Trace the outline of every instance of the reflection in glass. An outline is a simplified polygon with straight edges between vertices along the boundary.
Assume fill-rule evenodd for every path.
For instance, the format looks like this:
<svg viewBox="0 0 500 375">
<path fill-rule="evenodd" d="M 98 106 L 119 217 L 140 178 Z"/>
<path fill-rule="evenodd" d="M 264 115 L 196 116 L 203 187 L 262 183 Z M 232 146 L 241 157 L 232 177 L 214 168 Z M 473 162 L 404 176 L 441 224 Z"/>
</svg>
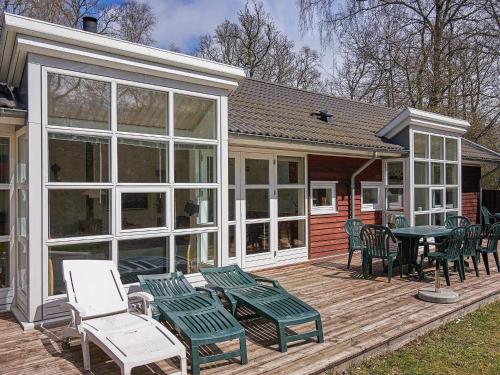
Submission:
<svg viewBox="0 0 500 375">
<path fill-rule="evenodd" d="M 199 272 L 199 269 L 204 268 L 217 266 L 217 233 L 213 232 L 209 233 L 195 234 L 175 236 L 175 258 L 176 270 L 187 274 Z"/>
<path fill-rule="evenodd" d="M 167 111 L 168 93 L 166 92 L 136 87 L 127 86 L 118 84 L 117 87 L 117 115 L 118 131 L 151 134 L 166 135 L 167 131 L 168 115 Z"/>
<path fill-rule="evenodd" d="M 236 257 L 236 225 L 232 224 L 234 225 L 229 225 L 228 242 L 228 247 L 229 251 L 228 255 L 230 258 L 235 257 Z"/>
<path fill-rule="evenodd" d="M 428 193 L 428 188 L 415 188 L 415 198 L 414 207 L 415 211 L 425 211 L 429 209 L 428 204 L 429 204 Z"/>
<path fill-rule="evenodd" d="M 110 191 L 101 189 L 65 189 L 63 190 L 51 189 L 48 196 L 49 212 L 49 238 L 59 238 L 110 234 Z"/>
<path fill-rule="evenodd" d="M 252 255 L 262 253 L 269 252 L 269 246 L 270 236 L 269 227 L 270 227 L 269 223 L 257 223 L 253 224 L 246 224 L 246 255 Z"/>
<path fill-rule="evenodd" d="M 9 150 L 10 146 L 9 139 L 7 138 L 0 138 L 0 184 L 10 184 L 10 154 Z"/>
<path fill-rule="evenodd" d="M 168 272 L 169 262 L 168 239 L 164 237 L 159 237 L 155 238 L 147 238 L 118 241 L 118 270 L 123 284 L 135 283 L 139 281 L 136 275 L 141 275 L 162 274 Z"/>
<path fill-rule="evenodd" d="M 305 247 L 305 220 L 299 220 L 297 221 L 284 221 L 278 222 L 278 250 L 284 250 L 294 248 Z"/>
<path fill-rule="evenodd" d="M 278 217 L 297 216 L 301 216 L 305 215 L 304 200 L 304 189 L 278 189 Z"/>
<path fill-rule="evenodd" d="M 403 163 L 402 161 L 399 161 L 395 162 L 387 162 L 386 166 L 387 180 L 387 184 L 390 185 L 403 185 L 404 171 Z"/>
<path fill-rule="evenodd" d="M 175 197 L 175 228 L 180 229 L 208 227 L 217 225 L 216 220 L 216 189 L 201 188 L 199 189 L 181 189 L 177 188 L 174 193 Z"/>
<path fill-rule="evenodd" d="M 215 139 L 217 134 L 216 123 L 216 101 L 211 99 L 175 94 L 174 97 L 174 136 L 211 139 Z"/>
<path fill-rule="evenodd" d="M 277 161 L 278 180 L 278 184 L 304 184 L 304 159 L 299 157 L 292 157 L 278 156 Z"/>
<path fill-rule="evenodd" d="M 269 183 L 269 161 L 261 159 L 245 159 L 245 182 L 247 185 L 252 184 L 264 184 L 264 185 Z"/>
<path fill-rule="evenodd" d="M 431 183 L 435 185 L 440 185 L 444 184 L 444 170 L 443 166 L 445 166 L 441 163 L 432 163 L 431 166 Z"/>
<path fill-rule="evenodd" d="M 446 191 L 446 207 L 447 209 L 454 208 L 458 208 L 458 189 L 456 188 L 447 188 Z"/>
<path fill-rule="evenodd" d="M 0 236 L 8 236 L 10 233 L 10 190 L 0 190 Z"/>
<path fill-rule="evenodd" d="M 457 139 L 451 138 L 446 138 L 446 160 L 453 161 L 457 161 L 458 150 Z"/>
<path fill-rule="evenodd" d="M 437 159 L 441 160 L 444 159 L 444 138 L 439 136 L 431 136 L 431 158 L 433 159 Z"/>
<path fill-rule="evenodd" d="M 146 228 L 162 227 L 166 227 L 165 197 L 165 193 L 158 192 L 140 193 L 129 193 L 121 193 L 121 223 L 122 230 L 126 230 Z"/>
<path fill-rule="evenodd" d="M 362 190 L 362 204 L 365 205 L 371 205 L 375 206 L 379 204 L 379 189 L 375 187 L 364 187 Z"/>
<path fill-rule="evenodd" d="M 5 288 L 10 286 L 10 280 L 9 273 L 10 265 L 9 256 L 10 250 L 9 241 L 5 242 L 0 242 L 0 288 Z"/>
<path fill-rule="evenodd" d="M 429 225 L 429 215 L 427 214 L 421 214 L 419 215 L 415 215 L 415 226 L 418 226 Z"/>
<path fill-rule="evenodd" d="M 228 161 L 228 184 L 231 185 L 235 185 L 235 158 L 229 158 Z"/>
<path fill-rule="evenodd" d="M 175 143 L 175 153 L 174 157 L 175 163 L 175 183 L 211 183 L 216 182 L 216 165 L 215 146 L 209 145 L 185 144 L 181 144 Z"/>
<path fill-rule="evenodd" d="M 235 194 L 235 190 L 234 188 L 230 188 L 228 191 L 228 220 L 230 221 L 234 221 L 235 219 L 236 201 Z"/>
<path fill-rule="evenodd" d="M 449 185 L 457 185 L 458 183 L 458 166 L 455 164 L 447 164 L 446 167 L 446 184 Z"/>
<path fill-rule="evenodd" d="M 415 162 L 414 165 L 414 184 L 428 184 L 428 163 L 426 162 Z"/>
<path fill-rule="evenodd" d="M 432 199 L 432 207 L 433 209 L 438 208 L 444 208 L 444 204 L 443 200 L 444 200 L 443 194 L 443 190 L 441 189 L 431 189 Z"/>
<path fill-rule="evenodd" d="M 333 206 L 332 195 L 332 189 L 328 188 L 313 188 L 312 191 L 312 203 L 313 207 L 329 206 Z"/>
<path fill-rule="evenodd" d="M 48 252 L 48 295 L 51 296 L 65 293 L 66 291 L 64 283 L 62 263 L 65 260 L 107 260 L 111 259 L 110 242 L 97 242 L 99 243 L 76 244 L 53 246 L 49 247 Z"/>
<path fill-rule="evenodd" d="M 402 209 L 403 207 L 403 188 L 387 188 L 386 191 L 387 209 L 389 210 L 393 210 Z"/>
<path fill-rule="evenodd" d="M 106 138 L 90 137 L 86 136 L 54 133 L 49 133 L 48 137 L 49 171 L 49 181 L 54 182 L 109 182 L 109 150 L 110 140 Z"/>
<path fill-rule="evenodd" d="M 47 87 L 48 91 L 47 98 L 48 124 L 51 125 L 108 130 L 110 129 L 110 83 L 76 77 L 67 76 L 53 73 L 47 74 Z"/>
<path fill-rule="evenodd" d="M 414 156 L 417 158 L 427 158 L 428 156 L 428 135 L 419 133 L 414 133 Z"/>
<path fill-rule="evenodd" d="M 269 191 L 268 189 L 246 189 L 246 219 L 254 219 L 269 218 L 270 214 Z"/>
<path fill-rule="evenodd" d="M 168 170 L 167 159 L 168 147 L 166 143 L 160 142 L 152 142 L 139 140 L 118 138 L 118 182 L 133 183 L 163 183 L 167 182 Z"/>
<path fill-rule="evenodd" d="M 445 224 L 444 217 L 444 212 L 439 212 L 441 213 L 435 213 L 431 214 L 431 225 L 442 226 Z"/>
</svg>

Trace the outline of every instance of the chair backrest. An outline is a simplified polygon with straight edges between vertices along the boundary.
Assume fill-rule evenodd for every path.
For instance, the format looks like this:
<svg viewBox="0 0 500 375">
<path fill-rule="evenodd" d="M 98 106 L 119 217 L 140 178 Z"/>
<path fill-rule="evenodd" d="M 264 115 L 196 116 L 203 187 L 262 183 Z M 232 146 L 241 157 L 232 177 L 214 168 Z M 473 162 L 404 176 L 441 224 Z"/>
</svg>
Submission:
<svg viewBox="0 0 500 375">
<path fill-rule="evenodd" d="M 244 272 L 239 266 L 235 265 L 228 266 L 216 268 L 203 268 L 199 270 L 205 279 L 209 284 L 217 287 L 226 288 L 237 288 L 241 287 L 252 286 L 256 284 L 255 279 L 251 277 L 248 273 Z"/>
<path fill-rule="evenodd" d="M 449 216 L 447 217 L 445 222 L 445 226 L 450 229 L 460 227 L 466 227 L 470 225 L 470 221 L 467 217 L 463 216 L 457 216 L 453 215 L 455 216 Z"/>
<path fill-rule="evenodd" d="M 483 226 L 477 224 L 475 225 L 469 225 L 466 229 L 465 237 L 465 241 L 463 249 L 463 255 L 468 256 L 474 256 L 481 243 Z"/>
<path fill-rule="evenodd" d="M 487 239 L 487 244 L 486 249 L 487 247 L 488 251 L 492 252 L 498 249 L 498 242 L 500 238 L 500 221 L 499 223 L 493 224 L 490 228 L 488 232 Z"/>
<path fill-rule="evenodd" d="M 486 206 L 481 206 L 481 214 L 483 218 L 483 223 L 484 225 L 488 225 L 491 224 L 490 220 L 491 214 Z"/>
<path fill-rule="evenodd" d="M 117 314 L 128 310 L 128 298 L 120 279 L 116 266 L 112 261 L 98 260 L 64 260 L 62 263 L 64 279 L 68 298 L 70 302 L 80 305 L 85 311 L 85 318 L 90 318 L 100 316 Z"/>
<path fill-rule="evenodd" d="M 391 230 L 388 227 L 380 225 L 364 225 L 361 231 L 361 238 L 363 242 L 365 251 L 371 256 L 380 257 L 386 257 L 391 249 L 389 245 L 391 241 L 395 243 L 397 241 Z"/>
<path fill-rule="evenodd" d="M 399 215 L 395 217 L 395 227 L 398 229 L 403 228 L 407 228 L 410 226 L 406 218 L 402 215 Z"/>
<path fill-rule="evenodd" d="M 172 298 L 194 294 L 196 291 L 187 280 L 182 272 L 172 272 L 174 273 L 169 273 L 153 275 L 138 275 L 139 282 L 143 290 L 149 293 L 155 297 L 155 299 L 160 298 Z"/>
<path fill-rule="evenodd" d="M 362 243 L 360 235 L 361 230 L 363 226 L 363 224 L 362 220 L 358 219 L 348 219 L 345 223 L 344 227 L 347 234 L 348 234 L 348 238 L 350 245 L 351 248 L 358 248 L 362 246 Z"/>
<path fill-rule="evenodd" d="M 462 253 L 465 238 L 466 228 L 464 227 L 458 227 L 453 229 L 447 237 L 446 242 L 446 254 L 451 258 L 458 258 Z"/>
</svg>

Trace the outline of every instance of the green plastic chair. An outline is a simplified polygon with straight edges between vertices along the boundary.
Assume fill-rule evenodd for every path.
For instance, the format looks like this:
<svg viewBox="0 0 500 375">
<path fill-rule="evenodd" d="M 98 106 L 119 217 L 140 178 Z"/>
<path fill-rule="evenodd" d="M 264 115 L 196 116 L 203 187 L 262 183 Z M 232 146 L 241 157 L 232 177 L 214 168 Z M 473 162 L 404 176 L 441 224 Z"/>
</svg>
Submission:
<svg viewBox="0 0 500 375">
<path fill-rule="evenodd" d="M 483 226 L 489 227 L 489 226 L 495 222 L 495 216 L 491 214 L 487 207 L 485 206 L 481 206 L 481 215 L 483 219 L 483 223 L 482 221 Z"/>
<path fill-rule="evenodd" d="M 275 323 L 278 332 L 279 348 L 281 352 L 287 352 L 287 343 L 293 341 L 304 340 L 315 336 L 320 344 L 324 339 L 321 318 L 319 312 L 282 288 L 276 280 L 256 276 L 244 272 L 237 264 L 223 267 L 199 269 L 201 273 L 206 280 L 209 287 L 224 295 L 230 303 L 233 315 L 236 316 L 238 307 L 247 307 L 259 315 L 269 319 Z M 302 334 L 286 335 L 286 327 L 313 321 L 316 325 L 316 329 Z"/>
<path fill-rule="evenodd" d="M 452 230 L 450 233 L 438 246 L 439 251 L 429 253 L 428 256 L 436 261 L 436 269 L 439 270 L 442 265 L 447 285 L 450 286 L 448 262 L 453 261 L 458 271 L 461 283 L 463 280 L 462 268 L 460 263 L 464 244 L 466 227 L 459 227 Z"/>
<path fill-rule="evenodd" d="M 470 221 L 467 217 L 463 216 L 452 215 L 454 216 L 449 216 L 446 218 L 445 225 L 448 228 L 453 229 L 459 227 L 466 227 L 470 225 Z"/>
<path fill-rule="evenodd" d="M 361 231 L 361 238 L 363 242 L 365 256 L 364 273 L 365 278 L 372 273 L 372 259 L 381 259 L 387 261 L 388 281 L 391 283 L 393 266 L 393 260 L 399 257 L 400 251 L 400 246 L 401 242 L 397 239 L 388 227 L 380 225 L 364 225 Z M 394 251 L 390 246 L 390 242 L 398 244 L 398 251 Z M 400 271 L 400 276 L 402 276 L 402 267 L 399 267 Z"/>
<path fill-rule="evenodd" d="M 486 238 L 487 242 L 486 247 L 480 246 L 478 251 L 481 253 L 484 263 L 487 275 L 490 275 L 488 256 L 489 252 L 493 254 L 496 264 L 498 273 L 500 270 L 500 266 L 498 254 L 498 244 L 500 236 L 500 222 L 495 224 L 491 225 Z"/>
<path fill-rule="evenodd" d="M 465 240 L 462 253 L 461 255 L 460 264 L 464 281 L 465 279 L 465 258 L 471 257 L 472 261 L 477 278 L 479 274 L 477 258 L 478 254 L 481 244 L 483 233 L 483 229 L 481 225 L 477 224 L 475 225 L 470 225 L 466 227 L 465 236 Z"/>
<path fill-rule="evenodd" d="M 201 364 L 240 357 L 241 364 L 247 364 L 247 356 L 245 331 L 238 321 L 224 307 L 214 291 L 206 288 L 198 287 L 194 289 L 186 279 L 181 271 L 168 274 L 152 275 L 138 275 L 141 287 L 147 292 L 154 296 L 154 302 L 152 302 L 153 317 L 160 321 L 167 321 L 178 331 L 189 344 L 191 351 L 191 370 L 193 375 L 199 375 Z M 201 356 L 199 350 L 200 346 L 234 340 L 239 339 L 239 349 L 217 354 Z"/>
<path fill-rule="evenodd" d="M 394 220 L 396 229 L 406 228 L 410 227 L 409 223 L 406 218 L 402 215 L 397 215 Z"/>
<path fill-rule="evenodd" d="M 363 259 L 363 244 L 361 240 L 360 233 L 363 226 L 362 220 L 358 219 L 348 219 L 345 223 L 344 227 L 346 232 L 348 235 L 348 252 L 349 250 L 347 269 L 349 269 L 351 264 L 352 258 L 355 251 L 357 250 L 361 251 L 361 256 Z"/>
</svg>

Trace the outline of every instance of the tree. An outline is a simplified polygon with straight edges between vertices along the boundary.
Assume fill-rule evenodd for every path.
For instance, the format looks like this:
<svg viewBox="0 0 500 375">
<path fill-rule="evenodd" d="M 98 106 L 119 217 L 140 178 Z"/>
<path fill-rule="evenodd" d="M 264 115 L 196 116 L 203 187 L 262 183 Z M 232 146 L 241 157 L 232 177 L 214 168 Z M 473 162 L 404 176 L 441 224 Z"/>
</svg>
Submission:
<svg viewBox="0 0 500 375">
<path fill-rule="evenodd" d="M 294 43 L 278 30 L 273 20 L 265 10 L 262 3 L 251 1 L 238 13 L 238 22 L 234 23 L 227 20 L 217 26 L 213 34 L 201 36 L 199 47 L 196 53 L 198 56 L 224 63 L 239 66 L 245 69 L 248 76 L 264 80 L 306 89 L 317 89 L 321 83 L 320 62 L 320 57 L 318 53 L 306 46 L 296 53 Z"/>
<path fill-rule="evenodd" d="M 84 16 L 91 15 L 98 19 L 98 33 L 112 36 L 142 44 L 153 44 L 152 33 L 156 20 L 151 8 L 148 4 L 138 2 L 134 0 L 128 0 L 117 5 L 113 5 L 103 0 L 0 0 L 0 11 L 7 12 L 21 15 L 75 28 L 81 28 Z"/>
</svg>

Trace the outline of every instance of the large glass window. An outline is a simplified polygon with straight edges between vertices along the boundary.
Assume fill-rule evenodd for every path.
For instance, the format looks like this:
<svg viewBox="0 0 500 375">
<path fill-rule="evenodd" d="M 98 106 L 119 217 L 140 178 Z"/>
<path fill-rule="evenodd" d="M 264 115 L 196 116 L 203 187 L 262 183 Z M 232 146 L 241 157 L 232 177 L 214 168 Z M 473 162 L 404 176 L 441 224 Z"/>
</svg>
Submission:
<svg viewBox="0 0 500 375">
<path fill-rule="evenodd" d="M 217 135 L 216 122 L 217 124 L 216 111 L 216 102 L 215 100 L 185 95 L 175 94 L 174 97 L 174 136 L 184 137 L 215 139 Z"/>
<path fill-rule="evenodd" d="M 320 181 L 311 181 L 310 186 L 310 196 L 311 214 L 333 214 L 337 212 L 336 203 L 336 182 Z"/>
<path fill-rule="evenodd" d="M 217 265 L 217 233 L 213 232 L 206 233 L 183 235 L 179 235 L 175 237 L 175 260 L 176 270 L 187 274 L 199 272 L 199 268 L 214 267 Z"/>
<path fill-rule="evenodd" d="M 166 194 L 162 192 L 123 192 L 121 195 L 121 230 L 130 230 L 147 228 L 164 227 L 166 226 L 166 207 L 165 203 L 166 199 Z"/>
<path fill-rule="evenodd" d="M 126 183 L 164 183 L 167 181 L 168 171 L 167 161 L 168 147 L 166 143 L 162 142 L 154 142 L 132 139 L 118 138 L 118 181 Z"/>
<path fill-rule="evenodd" d="M 418 133 L 414 133 L 414 157 L 417 158 L 427 158 L 429 154 L 428 150 L 429 148 L 428 141 L 429 143 L 429 136 L 425 134 Z"/>
<path fill-rule="evenodd" d="M 278 156 L 277 161 L 278 180 L 278 184 L 304 184 L 304 159 L 299 157 L 294 157 Z"/>
<path fill-rule="evenodd" d="M 118 131 L 139 133 L 163 135 L 167 135 L 168 113 L 167 109 L 168 103 L 168 93 L 161 91 L 122 85 L 117 85 L 117 125 Z"/>
<path fill-rule="evenodd" d="M 362 182 L 361 189 L 361 211 L 379 210 L 382 208 L 381 201 L 381 192 L 380 183 L 374 182 Z"/>
<path fill-rule="evenodd" d="M 7 288 L 10 284 L 10 279 L 9 272 L 10 266 L 9 255 L 10 249 L 9 242 L 7 241 L 5 242 L 0 242 L 0 288 Z"/>
<path fill-rule="evenodd" d="M 388 211 L 394 211 L 394 212 L 386 214 L 386 225 L 393 224 L 393 218 L 404 210 L 404 163 L 402 160 L 386 161 L 385 164 L 385 209 Z"/>
<path fill-rule="evenodd" d="M 428 169 L 429 163 L 427 162 L 415 162 L 414 167 L 414 184 L 417 185 L 423 185 L 428 184 Z"/>
<path fill-rule="evenodd" d="M 270 222 L 265 222 L 263 223 L 258 223 L 246 224 L 246 255 L 252 255 L 261 253 L 265 253 L 270 251 Z"/>
<path fill-rule="evenodd" d="M 216 189 L 208 189 L 204 188 L 196 189 L 183 189 L 177 188 L 175 191 L 175 229 L 182 229 L 206 227 L 212 227 L 217 225 L 216 220 Z"/>
<path fill-rule="evenodd" d="M 282 221 L 278 222 L 278 250 L 285 250 L 287 249 L 305 247 L 305 220 L 295 220 L 293 221 Z"/>
<path fill-rule="evenodd" d="M 245 184 L 249 185 L 264 184 L 264 185 L 269 184 L 269 161 L 266 159 L 245 159 Z"/>
<path fill-rule="evenodd" d="M 110 83 L 101 81 L 52 73 L 48 73 L 47 78 L 47 108 L 48 124 L 62 126 L 106 130 L 110 129 L 110 102 L 111 90 Z"/>
<path fill-rule="evenodd" d="M 431 158 L 440 160 L 444 159 L 444 138 L 439 136 L 431 136 Z"/>
<path fill-rule="evenodd" d="M 451 161 L 457 161 L 458 159 L 457 154 L 458 156 L 458 144 L 457 139 L 453 138 L 446 138 L 446 160 Z"/>
<path fill-rule="evenodd" d="M 431 166 L 431 184 L 436 185 L 440 185 L 444 184 L 444 164 L 440 163 L 432 163 Z"/>
<path fill-rule="evenodd" d="M 211 145 L 181 144 L 177 143 L 175 146 L 175 153 L 174 157 L 175 161 L 175 183 L 212 183 L 216 182 L 216 155 L 215 153 L 216 147 Z"/>
<path fill-rule="evenodd" d="M 305 215 L 305 211 L 304 204 L 305 206 L 304 195 L 304 189 L 278 189 L 278 217 L 295 216 L 301 216 Z"/>
</svg>

